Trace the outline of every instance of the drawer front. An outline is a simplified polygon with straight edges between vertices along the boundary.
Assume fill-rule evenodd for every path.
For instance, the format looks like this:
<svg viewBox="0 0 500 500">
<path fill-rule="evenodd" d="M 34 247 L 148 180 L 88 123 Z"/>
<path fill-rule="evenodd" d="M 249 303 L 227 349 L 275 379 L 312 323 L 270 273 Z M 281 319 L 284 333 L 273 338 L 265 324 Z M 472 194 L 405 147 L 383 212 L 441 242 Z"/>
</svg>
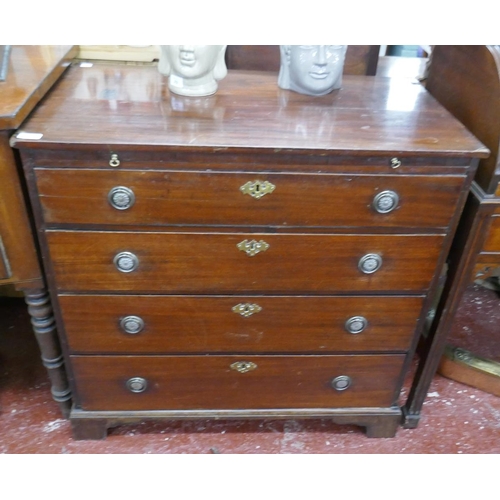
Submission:
<svg viewBox="0 0 500 500">
<path fill-rule="evenodd" d="M 62 291 L 127 291 L 211 294 L 238 291 L 242 293 L 284 293 L 352 291 L 422 291 L 427 289 L 434 274 L 443 239 L 443 235 L 362 235 L 236 234 L 176 233 L 144 233 L 77 231 L 48 231 L 47 235 L 58 289 Z M 363 273 L 358 267 L 363 259 L 369 259 L 368 266 L 378 259 L 382 262 L 380 269 L 370 274 Z M 117 265 L 128 272 L 117 270 Z"/>
<path fill-rule="evenodd" d="M 420 314 L 423 299 L 419 297 L 281 297 L 245 296 L 221 297 L 179 296 L 92 296 L 64 295 L 59 298 L 70 350 L 75 353 L 174 353 L 229 352 L 318 352 L 407 351 Z"/>
<path fill-rule="evenodd" d="M 72 361 L 77 387 L 77 405 L 86 410 L 143 410 L 300 408 L 390 407 L 394 402 L 398 381 L 404 361 L 404 355 L 364 356 L 181 356 L 177 357 L 161 356 L 73 356 Z M 345 390 L 337 390 L 331 386 L 335 378 L 340 386 L 351 383 Z M 132 392 L 129 387 L 138 390 L 146 389 L 141 392 Z"/>
<path fill-rule="evenodd" d="M 491 217 L 491 221 L 489 229 L 487 238 L 484 245 L 483 250 L 485 252 L 493 252 L 500 253 L 500 215 Z"/>
<path fill-rule="evenodd" d="M 262 174 L 144 171 L 53 170 L 36 169 L 37 185 L 46 223 L 86 224 L 203 225 L 253 226 L 257 225 L 330 227 L 341 226 L 429 227 L 447 227 L 450 221 L 464 178 L 460 176 L 376 176 L 284 174 Z M 380 212 L 375 208 L 378 202 Z"/>
</svg>

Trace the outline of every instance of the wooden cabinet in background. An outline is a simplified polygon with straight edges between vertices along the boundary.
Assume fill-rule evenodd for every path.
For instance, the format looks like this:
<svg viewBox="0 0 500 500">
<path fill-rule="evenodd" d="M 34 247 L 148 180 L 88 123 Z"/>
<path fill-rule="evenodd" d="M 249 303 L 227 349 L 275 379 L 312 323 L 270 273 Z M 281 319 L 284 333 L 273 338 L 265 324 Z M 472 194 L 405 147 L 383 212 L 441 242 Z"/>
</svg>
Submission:
<svg viewBox="0 0 500 500">
<path fill-rule="evenodd" d="M 34 328 L 42 353 L 42 359 L 51 379 L 53 395 L 66 415 L 69 408 L 70 396 L 68 384 L 62 367 L 63 361 L 55 332 L 55 325 L 38 254 L 37 244 L 32 231 L 30 207 L 25 191 L 25 183 L 21 168 L 14 153 L 9 144 L 9 139 L 66 69 L 76 52 L 76 48 L 72 46 L 13 46 L 10 48 L 5 81 L 0 82 L 0 285 L 12 285 L 24 292 Z"/>
<path fill-rule="evenodd" d="M 432 377 L 442 359 L 444 373 L 450 373 L 451 377 L 463 382 L 470 382 L 477 387 L 495 393 L 500 393 L 499 363 L 481 363 L 484 369 L 474 368 L 470 354 L 450 349 L 446 350 L 446 357 L 441 357 L 457 311 L 467 286 L 476 279 L 486 279 L 492 276 L 500 276 L 500 123 L 500 45 L 476 45 L 472 46 L 434 46 L 426 88 L 436 99 L 490 149 L 492 155 L 480 161 L 450 254 L 448 278 L 436 319 L 429 333 L 429 339 L 423 353 L 429 361 L 418 375 L 419 380 L 410 395 L 406 410 L 408 415 L 407 427 L 415 426 Z"/>
</svg>

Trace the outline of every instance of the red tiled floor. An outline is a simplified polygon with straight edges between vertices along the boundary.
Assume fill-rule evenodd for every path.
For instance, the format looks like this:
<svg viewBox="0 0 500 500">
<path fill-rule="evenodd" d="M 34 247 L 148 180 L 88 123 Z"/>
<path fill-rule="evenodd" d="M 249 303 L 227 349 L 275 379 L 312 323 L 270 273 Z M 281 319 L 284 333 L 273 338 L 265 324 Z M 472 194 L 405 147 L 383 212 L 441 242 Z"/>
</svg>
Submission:
<svg viewBox="0 0 500 500">
<path fill-rule="evenodd" d="M 51 398 L 48 380 L 40 360 L 37 346 L 30 329 L 29 320 L 22 300 L 0 298 L 0 453 L 19 454 L 64 453 L 94 454 L 98 453 L 179 454 L 217 453 L 248 454 L 281 454 L 358 453 L 371 454 L 416 453 L 443 454 L 500 453 L 500 398 L 439 376 L 435 377 L 424 405 L 422 417 L 418 429 L 400 429 L 394 439 L 368 439 L 360 427 L 335 425 L 326 419 L 303 421 L 288 420 L 222 421 L 203 420 L 193 421 L 147 422 L 111 428 L 105 441 L 76 441 L 72 439 L 69 423 L 61 417 L 58 406 Z M 453 335 L 473 328 L 473 319 L 477 317 L 479 305 L 482 313 L 500 310 L 491 292 L 474 286 L 466 295 Z M 490 325 L 490 337 L 498 336 L 498 326 Z M 482 325 L 483 333 L 486 337 L 487 326 Z"/>
</svg>

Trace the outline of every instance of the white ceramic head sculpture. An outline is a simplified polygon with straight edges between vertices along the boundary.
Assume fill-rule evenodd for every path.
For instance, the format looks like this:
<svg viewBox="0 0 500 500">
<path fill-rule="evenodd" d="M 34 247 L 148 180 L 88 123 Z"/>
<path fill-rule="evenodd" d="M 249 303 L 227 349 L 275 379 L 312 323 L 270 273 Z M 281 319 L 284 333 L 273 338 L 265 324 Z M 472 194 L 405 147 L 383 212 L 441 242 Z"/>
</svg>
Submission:
<svg viewBox="0 0 500 500">
<path fill-rule="evenodd" d="M 280 88 L 292 90 L 302 94 L 318 96 L 328 94 L 333 90 L 341 87 L 344 62 L 347 46 L 343 45 L 280 45 L 281 60 L 278 84 Z"/>
<path fill-rule="evenodd" d="M 162 45 L 158 67 L 160 73 L 169 77 L 168 86 L 173 93 L 185 96 L 204 96 L 214 94 L 218 87 L 217 81 L 227 76 L 227 69 L 224 60 L 226 45 Z"/>
</svg>

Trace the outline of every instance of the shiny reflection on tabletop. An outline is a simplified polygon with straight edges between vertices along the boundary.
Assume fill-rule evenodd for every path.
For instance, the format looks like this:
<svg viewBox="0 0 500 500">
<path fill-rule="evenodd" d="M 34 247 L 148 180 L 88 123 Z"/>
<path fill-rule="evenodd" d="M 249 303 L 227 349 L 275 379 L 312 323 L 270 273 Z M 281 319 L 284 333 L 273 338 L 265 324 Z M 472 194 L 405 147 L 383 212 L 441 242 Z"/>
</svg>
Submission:
<svg viewBox="0 0 500 500">
<path fill-rule="evenodd" d="M 0 83 L 0 117 L 7 119 L 15 116 L 19 108 L 37 88 L 41 81 L 50 71 L 54 66 L 61 63 L 61 61 L 71 48 L 71 46 L 56 46 L 12 45 L 9 60 L 9 64 L 6 81 Z M 69 65 L 70 63 L 66 61 L 62 64 Z"/>
<path fill-rule="evenodd" d="M 44 134 L 40 142 L 90 144 L 102 142 L 103 134 L 109 144 L 125 144 L 171 146 L 276 148 L 312 149 L 324 149 L 353 151 L 361 148 L 375 152 L 392 150 L 444 154 L 478 147 L 477 141 L 443 109 L 437 107 L 433 98 L 423 87 L 404 80 L 393 81 L 389 78 L 346 75 L 341 89 L 324 96 L 307 96 L 280 89 L 277 84 L 277 73 L 230 71 L 215 95 L 204 97 L 180 97 L 169 92 L 166 78 L 158 72 L 156 65 L 94 64 L 90 67 L 73 66 L 66 74 L 51 97 L 43 102 L 24 127 L 22 131 Z M 57 127 L 52 127 L 52 120 L 57 121 Z"/>
</svg>

